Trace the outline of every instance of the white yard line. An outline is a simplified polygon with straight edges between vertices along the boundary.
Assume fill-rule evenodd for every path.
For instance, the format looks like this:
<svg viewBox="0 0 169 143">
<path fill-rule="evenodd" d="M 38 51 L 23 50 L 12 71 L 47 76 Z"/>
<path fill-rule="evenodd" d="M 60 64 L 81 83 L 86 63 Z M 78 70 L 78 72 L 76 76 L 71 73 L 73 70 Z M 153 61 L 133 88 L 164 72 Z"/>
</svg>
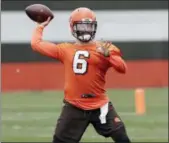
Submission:
<svg viewBox="0 0 169 143">
<path fill-rule="evenodd" d="M 2 115 L 2 120 L 12 120 L 10 121 L 15 120 L 38 120 L 45 119 L 58 118 L 58 117 L 60 114 L 60 112 L 45 112 L 47 111 L 43 112 L 38 112 L 30 111 L 28 112 L 4 112 Z M 152 117 L 150 121 L 150 117 L 157 116 L 159 115 L 146 114 L 148 115 L 144 114 L 146 115 L 140 116 L 140 117 L 144 117 L 147 118 L 146 121 L 144 121 L 138 120 L 140 121 L 135 120 L 134 122 L 158 122 L 158 120 L 167 121 L 167 118 L 168 114 L 160 114 L 160 116 L 155 119 L 153 118 Z M 139 117 L 139 116 L 135 114 L 137 113 L 133 112 L 119 112 L 117 113 L 121 116 L 126 116 Z"/>
</svg>

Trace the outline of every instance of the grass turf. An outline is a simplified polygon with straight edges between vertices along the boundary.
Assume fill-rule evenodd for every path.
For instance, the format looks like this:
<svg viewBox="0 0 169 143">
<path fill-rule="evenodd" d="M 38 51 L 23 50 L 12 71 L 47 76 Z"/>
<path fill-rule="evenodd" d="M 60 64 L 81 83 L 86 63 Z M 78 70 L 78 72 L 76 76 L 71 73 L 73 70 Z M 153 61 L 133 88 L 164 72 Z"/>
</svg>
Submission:
<svg viewBox="0 0 169 143">
<path fill-rule="evenodd" d="M 63 97 L 63 92 L 55 91 L 49 91 L 37 92 L 19 92 L 3 93 L 1 100 L 2 106 L 2 142 L 31 142 L 35 141 L 44 142 L 51 142 L 54 129 L 56 122 L 61 110 Z M 115 107 L 119 114 L 122 118 L 126 125 L 128 133 L 133 142 L 168 142 L 168 88 L 152 88 L 145 90 L 147 111 L 145 115 L 139 116 L 135 114 L 134 99 L 134 90 L 123 90 L 125 89 L 108 90 L 108 94 Z M 113 140 L 110 140 L 98 135 L 94 130 L 92 126 L 89 126 L 83 136 L 81 141 L 88 142 L 109 142 Z"/>
</svg>

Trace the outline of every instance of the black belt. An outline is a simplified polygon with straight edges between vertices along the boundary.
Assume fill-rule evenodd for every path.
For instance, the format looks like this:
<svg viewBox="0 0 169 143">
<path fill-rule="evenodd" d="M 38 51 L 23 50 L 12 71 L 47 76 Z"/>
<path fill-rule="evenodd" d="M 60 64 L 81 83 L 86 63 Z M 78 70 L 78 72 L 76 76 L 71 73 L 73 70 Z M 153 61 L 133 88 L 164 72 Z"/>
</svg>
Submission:
<svg viewBox="0 0 169 143">
<path fill-rule="evenodd" d="M 92 94 L 82 94 L 81 97 L 84 98 L 93 98 L 97 96 L 93 94 Z"/>
</svg>

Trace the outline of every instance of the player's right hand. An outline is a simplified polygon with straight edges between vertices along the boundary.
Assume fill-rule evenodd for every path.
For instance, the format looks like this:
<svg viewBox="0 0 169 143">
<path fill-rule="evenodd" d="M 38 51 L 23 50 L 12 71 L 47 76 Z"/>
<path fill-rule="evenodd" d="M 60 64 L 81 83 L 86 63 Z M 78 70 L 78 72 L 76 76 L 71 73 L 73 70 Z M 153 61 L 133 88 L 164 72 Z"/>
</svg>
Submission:
<svg viewBox="0 0 169 143">
<path fill-rule="evenodd" d="M 45 27 L 50 23 L 51 19 L 51 17 L 47 17 L 49 18 L 44 22 L 42 23 L 38 23 L 38 25 Z"/>
</svg>

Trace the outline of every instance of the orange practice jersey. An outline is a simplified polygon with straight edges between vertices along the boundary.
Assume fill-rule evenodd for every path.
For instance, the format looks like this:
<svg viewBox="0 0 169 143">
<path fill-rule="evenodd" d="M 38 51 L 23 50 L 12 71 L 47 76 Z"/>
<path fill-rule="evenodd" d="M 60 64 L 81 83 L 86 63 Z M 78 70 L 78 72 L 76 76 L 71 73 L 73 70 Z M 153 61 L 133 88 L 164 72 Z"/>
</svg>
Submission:
<svg viewBox="0 0 169 143">
<path fill-rule="evenodd" d="M 97 52 L 96 51 L 96 43 L 91 44 L 81 45 L 74 43 L 66 43 L 56 44 L 42 40 L 43 27 L 42 26 L 38 26 L 34 31 L 31 43 L 32 47 L 34 50 L 39 52 L 44 55 L 60 60 L 64 65 L 65 71 L 65 83 L 64 92 L 65 96 L 64 99 L 68 102 L 79 108 L 86 110 L 90 110 L 99 108 L 103 105 L 109 101 L 108 97 L 106 96 L 104 87 L 105 85 L 105 76 L 108 69 L 111 65 L 109 58 L 104 57 L 104 56 Z M 96 96 L 92 98 L 82 98 L 83 93 L 84 94 L 92 94 Z"/>
</svg>

